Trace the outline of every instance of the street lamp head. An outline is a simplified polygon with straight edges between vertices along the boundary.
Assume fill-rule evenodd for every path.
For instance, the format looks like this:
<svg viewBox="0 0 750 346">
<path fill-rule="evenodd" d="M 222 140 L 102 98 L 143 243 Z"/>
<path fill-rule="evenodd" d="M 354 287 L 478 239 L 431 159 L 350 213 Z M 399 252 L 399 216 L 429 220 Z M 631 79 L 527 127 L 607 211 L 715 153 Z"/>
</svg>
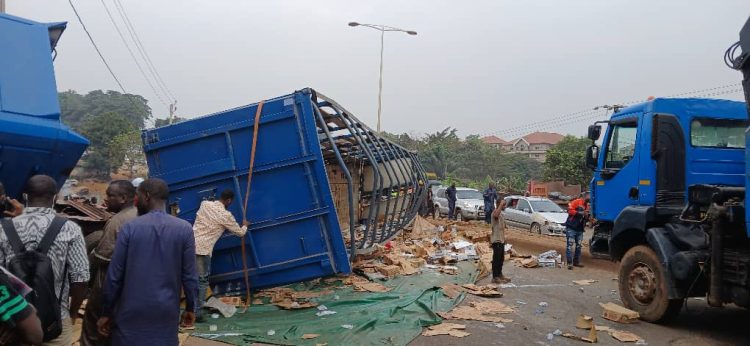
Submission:
<svg viewBox="0 0 750 346">
<path fill-rule="evenodd" d="M 405 31 L 410 35 L 417 35 L 417 32 L 415 31 Z"/>
<path fill-rule="evenodd" d="M 355 27 L 360 25 L 359 23 L 355 22 L 350 22 L 347 24 L 351 27 Z"/>
</svg>

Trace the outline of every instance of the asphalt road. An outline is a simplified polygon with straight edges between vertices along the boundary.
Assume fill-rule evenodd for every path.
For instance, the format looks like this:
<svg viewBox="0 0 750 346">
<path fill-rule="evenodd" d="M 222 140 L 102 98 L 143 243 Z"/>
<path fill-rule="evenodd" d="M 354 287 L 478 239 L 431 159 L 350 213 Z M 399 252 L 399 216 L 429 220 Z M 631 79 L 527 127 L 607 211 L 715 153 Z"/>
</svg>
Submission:
<svg viewBox="0 0 750 346">
<path fill-rule="evenodd" d="M 747 329 L 750 322 L 750 311 L 732 306 L 720 309 L 708 307 L 705 301 L 700 299 L 690 299 L 678 318 L 669 325 L 659 325 L 642 322 L 631 324 L 621 324 L 600 318 L 602 310 L 598 303 L 614 302 L 620 304 L 616 278 L 616 264 L 609 261 L 590 259 L 585 248 L 583 261 L 586 267 L 569 270 L 561 268 L 522 268 L 506 261 L 504 271 L 518 287 L 501 289 L 505 296 L 497 299 L 516 308 L 516 313 L 501 315 L 514 321 L 500 328 L 489 322 L 465 321 L 449 321 L 466 325 L 469 336 L 462 338 L 448 336 L 418 337 L 410 345 L 508 345 L 583 345 L 587 343 L 555 335 L 550 341 L 547 336 L 557 329 L 583 336 L 589 332 L 575 329 L 576 317 L 582 313 L 593 317 L 596 324 L 634 333 L 642 338 L 649 345 L 750 345 L 750 333 Z M 521 253 L 534 254 L 551 249 L 564 250 L 564 238 L 533 235 L 523 231 L 511 230 L 508 235 L 509 242 Z M 600 331 L 598 335 L 598 345 L 618 345 L 622 343 L 614 339 L 606 332 Z M 588 286 L 576 286 L 571 281 L 584 279 L 599 280 Z M 463 305 L 472 301 L 488 299 L 468 295 Z M 485 277 L 479 284 L 488 284 L 490 279 Z M 546 309 L 538 305 L 542 302 L 547 302 Z"/>
</svg>

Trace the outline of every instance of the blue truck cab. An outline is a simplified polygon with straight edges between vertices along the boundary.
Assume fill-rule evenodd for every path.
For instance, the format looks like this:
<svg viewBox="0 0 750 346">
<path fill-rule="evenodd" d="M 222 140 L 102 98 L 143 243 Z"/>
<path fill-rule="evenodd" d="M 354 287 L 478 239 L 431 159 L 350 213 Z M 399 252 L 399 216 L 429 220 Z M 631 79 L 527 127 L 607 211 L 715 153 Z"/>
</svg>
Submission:
<svg viewBox="0 0 750 346">
<path fill-rule="evenodd" d="M 601 140 L 601 149 L 595 142 L 600 139 L 601 127 L 598 123 L 589 127 L 589 137 L 594 142 L 587 153 L 586 164 L 595 171 L 590 185 L 592 214 L 596 221 L 590 247 L 592 255 L 620 261 L 619 285 L 622 301 L 628 308 L 638 311 L 644 320 L 658 322 L 665 321 L 677 314 L 686 297 L 705 296 L 709 291 L 712 275 L 718 276 L 714 279 L 723 283 L 719 300 L 750 307 L 750 289 L 747 279 L 750 275 L 750 252 L 746 246 L 748 233 L 740 219 L 744 212 L 734 211 L 736 226 L 722 236 L 735 240 L 731 247 L 714 248 L 711 206 L 721 199 L 737 202 L 740 190 L 744 191 L 746 175 L 745 163 L 746 149 L 745 130 L 748 126 L 747 110 L 743 102 L 709 99 L 680 99 L 658 98 L 616 111 L 606 123 L 607 129 Z M 720 269 L 710 270 L 709 264 L 715 261 L 724 263 L 723 268 L 742 268 L 728 276 Z M 714 259 L 714 253 L 724 255 Z"/>
</svg>

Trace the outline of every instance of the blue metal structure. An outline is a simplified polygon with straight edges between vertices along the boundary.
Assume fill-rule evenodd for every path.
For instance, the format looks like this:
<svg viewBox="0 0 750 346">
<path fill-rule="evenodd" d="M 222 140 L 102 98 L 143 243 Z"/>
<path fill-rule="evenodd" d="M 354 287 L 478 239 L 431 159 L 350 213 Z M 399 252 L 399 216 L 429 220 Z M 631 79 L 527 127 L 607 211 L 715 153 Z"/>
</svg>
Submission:
<svg viewBox="0 0 750 346">
<path fill-rule="evenodd" d="M 418 181 L 424 180 L 424 173 L 413 154 L 379 136 L 334 102 L 309 88 L 265 101 L 261 112 L 253 174 L 246 217 L 251 223 L 246 238 L 224 235 L 216 245 L 212 260 L 212 288 L 221 295 L 244 290 L 241 240 L 246 244 L 250 280 L 253 288 L 268 287 L 350 271 L 350 256 L 360 248 L 388 239 L 414 218 L 419 203 L 427 192 Z M 143 132 L 143 139 L 150 175 L 168 181 L 171 193 L 169 203 L 173 213 L 192 223 L 202 200 L 216 198 L 224 189 L 233 189 L 238 198 L 229 208 L 238 220 L 242 220 L 254 121 L 258 103 Z M 346 189 L 337 198 L 341 203 L 335 204 L 331 184 L 335 172 Z"/>
<path fill-rule="evenodd" d="M 58 40 L 65 28 L 66 23 L 39 23 L 6 14 L 0 13 L 0 179 L 6 187 L 9 196 L 19 198 L 23 187 L 28 177 L 35 174 L 46 174 L 56 178 L 60 187 L 69 175 L 88 145 L 88 140 L 71 130 L 60 122 L 60 111 L 53 67 L 53 54 Z"/>
</svg>

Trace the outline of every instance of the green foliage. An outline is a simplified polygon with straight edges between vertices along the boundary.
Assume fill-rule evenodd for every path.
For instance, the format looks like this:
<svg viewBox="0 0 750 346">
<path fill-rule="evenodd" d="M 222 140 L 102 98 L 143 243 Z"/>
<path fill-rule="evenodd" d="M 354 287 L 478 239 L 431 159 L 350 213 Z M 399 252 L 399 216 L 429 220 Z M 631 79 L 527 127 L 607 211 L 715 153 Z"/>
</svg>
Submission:
<svg viewBox="0 0 750 346">
<path fill-rule="evenodd" d="M 121 134 L 113 138 L 109 146 L 109 150 L 111 159 L 114 163 L 123 162 L 132 176 L 136 173 L 135 168 L 138 166 L 145 166 L 146 160 L 143 150 L 141 134 L 141 131 L 137 130 L 133 130 Z"/>
<path fill-rule="evenodd" d="M 443 130 L 419 138 L 406 134 L 395 135 L 385 133 L 385 137 L 406 148 L 418 152 L 422 164 L 427 172 L 433 172 L 446 184 L 455 183 L 459 186 L 473 187 L 481 190 L 487 187 L 490 181 L 500 182 L 505 181 L 505 185 L 500 185 L 516 193 L 526 191 L 526 182 L 530 179 L 540 178 L 541 164 L 527 156 L 503 152 L 486 144 L 476 135 L 472 135 L 463 140 L 458 137 L 457 130 L 449 127 Z"/>
<path fill-rule="evenodd" d="M 123 94 L 116 91 L 109 91 L 95 90 L 83 95 L 72 90 L 58 93 L 61 109 L 61 121 L 77 131 L 81 131 L 84 124 L 91 119 L 96 119 L 109 112 L 114 112 L 122 115 L 129 123 L 134 128 L 140 129 L 144 128 L 145 121 L 151 118 L 152 114 L 152 110 L 148 105 L 148 101 L 143 97 L 139 95 Z"/>
<path fill-rule="evenodd" d="M 592 177 L 592 173 L 585 165 L 585 155 L 586 149 L 592 142 L 584 137 L 568 136 L 565 137 L 554 147 L 547 152 L 547 157 L 544 166 L 544 173 L 543 175 L 546 180 L 563 180 L 567 184 L 579 184 L 586 187 Z"/>
<path fill-rule="evenodd" d="M 88 154 L 85 158 L 84 167 L 100 176 L 108 177 L 112 170 L 119 168 L 123 163 L 125 157 L 125 153 L 119 152 L 119 148 L 116 148 L 111 145 L 114 139 L 119 136 L 136 130 L 129 119 L 114 112 L 107 112 L 95 117 L 88 117 L 81 125 L 80 132 L 89 139 L 90 143 Z"/>
</svg>

